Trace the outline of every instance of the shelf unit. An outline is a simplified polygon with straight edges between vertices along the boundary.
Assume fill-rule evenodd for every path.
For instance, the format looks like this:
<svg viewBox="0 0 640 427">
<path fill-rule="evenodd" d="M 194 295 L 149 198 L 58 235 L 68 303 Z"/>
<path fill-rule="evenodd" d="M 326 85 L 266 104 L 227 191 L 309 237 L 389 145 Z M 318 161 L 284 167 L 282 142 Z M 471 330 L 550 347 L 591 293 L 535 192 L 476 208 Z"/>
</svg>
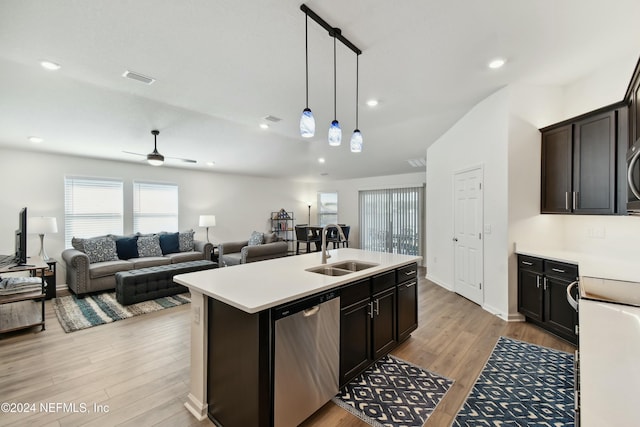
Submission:
<svg viewBox="0 0 640 427">
<path fill-rule="evenodd" d="M 289 254 L 295 253 L 295 225 L 294 212 L 282 209 L 278 211 L 271 212 L 271 231 L 288 244 L 288 250 Z"/>
<path fill-rule="evenodd" d="M 0 268 L 0 274 L 16 273 L 28 271 L 33 276 L 37 274 L 42 280 L 40 291 L 35 291 L 22 293 L 18 293 L 0 296 L 0 334 L 41 325 L 42 330 L 45 330 L 45 303 L 47 283 L 45 279 L 46 272 L 50 267 L 38 258 L 29 258 L 29 265 L 17 267 L 6 267 Z"/>
</svg>

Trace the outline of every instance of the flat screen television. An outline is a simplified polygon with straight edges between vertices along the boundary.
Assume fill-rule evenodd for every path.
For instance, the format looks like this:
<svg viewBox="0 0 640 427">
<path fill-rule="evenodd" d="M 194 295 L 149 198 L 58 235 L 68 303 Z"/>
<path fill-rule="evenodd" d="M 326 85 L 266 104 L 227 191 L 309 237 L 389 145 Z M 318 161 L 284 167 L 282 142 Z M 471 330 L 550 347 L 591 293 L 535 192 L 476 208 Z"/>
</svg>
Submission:
<svg viewBox="0 0 640 427">
<path fill-rule="evenodd" d="M 15 233 L 15 263 L 19 266 L 26 265 L 27 259 L 27 208 L 25 207 L 20 210 L 19 217 L 18 228 Z"/>
</svg>

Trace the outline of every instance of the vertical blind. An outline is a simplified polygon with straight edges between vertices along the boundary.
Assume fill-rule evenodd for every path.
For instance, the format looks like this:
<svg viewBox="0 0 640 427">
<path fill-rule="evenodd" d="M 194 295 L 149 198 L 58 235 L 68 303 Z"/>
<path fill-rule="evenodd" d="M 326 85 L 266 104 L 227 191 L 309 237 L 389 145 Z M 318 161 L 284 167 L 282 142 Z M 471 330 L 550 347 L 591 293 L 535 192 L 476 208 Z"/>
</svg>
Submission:
<svg viewBox="0 0 640 427">
<path fill-rule="evenodd" d="M 107 234 L 123 234 L 123 181 L 99 178 L 73 177 L 67 176 L 65 180 L 65 247 L 70 248 L 72 236 L 83 238 Z"/>
<path fill-rule="evenodd" d="M 360 247 L 366 250 L 415 255 L 422 255 L 422 243 L 424 186 L 403 188 L 359 191 L 359 205 Z"/>
<path fill-rule="evenodd" d="M 174 232 L 178 232 L 178 186 L 175 184 L 156 183 L 133 181 L 133 228 L 134 232 L 145 233 L 152 233 L 161 231 Z"/>
</svg>

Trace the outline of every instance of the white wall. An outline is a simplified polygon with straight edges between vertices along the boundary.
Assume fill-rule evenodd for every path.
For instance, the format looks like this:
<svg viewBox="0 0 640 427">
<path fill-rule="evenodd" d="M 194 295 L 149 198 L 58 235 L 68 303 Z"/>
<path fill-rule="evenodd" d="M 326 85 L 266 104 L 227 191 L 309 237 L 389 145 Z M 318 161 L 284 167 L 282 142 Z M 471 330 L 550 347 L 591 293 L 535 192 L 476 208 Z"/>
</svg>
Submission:
<svg viewBox="0 0 640 427">
<path fill-rule="evenodd" d="M 131 184 L 133 180 L 148 180 L 179 184 L 179 230 L 194 229 L 196 239 L 205 240 L 205 229 L 198 227 L 199 214 L 216 214 L 217 225 L 209 230 L 211 240 L 217 242 L 247 239 L 253 230 L 268 232 L 270 212 L 283 208 L 294 211 L 297 217 L 307 212 L 306 200 L 315 200 L 315 191 L 308 184 L 282 180 L 220 174 L 172 168 L 165 166 L 157 168 L 141 163 L 118 162 L 4 149 L 0 148 L 0 179 L 3 184 L 2 195 L 0 199 L 0 255 L 14 252 L 14 231 L 17 227 L 19 209 L 27 205 L 29 216 L 53 216 L 57 218 L 59 233 L 45 236 L 45 241 L 48 254 L 61 262 L 60 255 L 64 245 L 64 175 L 70 175 L 121 178 L 125 185 L 125 233 L 132 233 L 132 193 Z M 28 255 L 37 255 L 40 246 L 38 236 L 30 235 L 28 239 Z M 59 283 L 64 283 L 64 265 L 60 263 Z"/>
<path fill-rule="evenodd" d="M 504 315 L 507 311 L 507 295 L 508 177 L 507 161 L 508 125 L 508 89 L 502 89 L 479 103 L 433 144 L 427 149 L 427 278 L 450 290 L 454 289 L 454 263 L 452 238 L 454 234 L 453 207 L 453 177 L 455 172 L 474 166 L 482 165 L 484 169 L 484 224 L 491 227 L 491 234 L 484 234 L 484 306 L 487 310 Z"/>
</svg>

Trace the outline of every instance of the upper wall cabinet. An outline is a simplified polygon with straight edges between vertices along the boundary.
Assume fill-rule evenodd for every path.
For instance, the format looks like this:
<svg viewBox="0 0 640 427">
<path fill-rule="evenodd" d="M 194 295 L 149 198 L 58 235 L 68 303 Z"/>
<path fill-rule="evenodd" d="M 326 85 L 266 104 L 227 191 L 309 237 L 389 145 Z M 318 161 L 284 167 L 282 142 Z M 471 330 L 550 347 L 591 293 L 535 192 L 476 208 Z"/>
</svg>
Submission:
<svg viewBox="0 0 640 427">
<path fill-rule="evenodd" d="M 624 213 L 624 173 L 628 123 L 627 107 L 621 102 L 579 117 L 542 129 L 541 213 L 608 214 Z"/>
</svg>

